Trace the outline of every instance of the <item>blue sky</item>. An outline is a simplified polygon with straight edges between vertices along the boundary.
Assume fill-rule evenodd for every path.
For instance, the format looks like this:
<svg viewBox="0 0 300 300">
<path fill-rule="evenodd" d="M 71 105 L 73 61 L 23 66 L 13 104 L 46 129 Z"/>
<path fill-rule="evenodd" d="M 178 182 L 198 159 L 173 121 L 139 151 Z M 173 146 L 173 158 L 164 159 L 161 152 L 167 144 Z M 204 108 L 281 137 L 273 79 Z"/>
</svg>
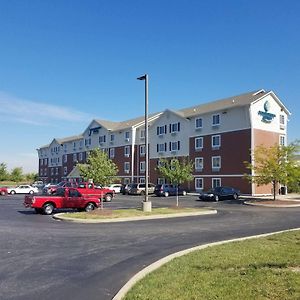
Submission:
<svg viewBox="0 0 300 300">
<path fill-rule="evenodd" d="M 167 109 L 179 109 L 258 89 L 273 90 L 292 113 L 289 124 L 289 142 L 299 138 L 300 92 L 300 1 L 294 0 L 210 1 L 190 0 L 184 1 L 172 0 L 130 1 L 114 0 L 108 1 L 40 0 L 0 0 L 0 162 L 5 162 L 9 169 L 21 165 L 25 172 L 37 172 L 37 148 L 50 142 L 54 137 L 61 138 L 81 133 L 93 118 L 120 121 L 144 115 L 144 84 L 136 79 L 139 75 L 149 74 L 149 113 Z"/>
</svg>

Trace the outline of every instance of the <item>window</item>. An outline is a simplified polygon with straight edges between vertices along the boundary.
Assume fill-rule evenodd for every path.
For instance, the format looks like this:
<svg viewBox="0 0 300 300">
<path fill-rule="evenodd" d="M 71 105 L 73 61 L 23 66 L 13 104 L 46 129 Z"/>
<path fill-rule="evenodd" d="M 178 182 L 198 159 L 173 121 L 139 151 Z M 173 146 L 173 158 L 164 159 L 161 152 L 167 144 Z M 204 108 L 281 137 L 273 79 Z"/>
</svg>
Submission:
<svg viewBox="0 0 300 300">
<path fill-rule="evenodd" d="M 125 173 L 129 173 L 130 169 L 130 163 L 129 162 L 125 162 L 124 165 L 124 171 Z"/>
<path fill-rule="evenodd" d="M 67 144 L 64 144 L 63 147 L 64 147 L 64 151 L 67 151 Z"/>
<path fill-rule="evenodd" d="M 280 146 L 285 146 L 285 136 L 281 135 L 280 136 L 280 141 L 279 142 Z"/>
<path fill-rule="evenodd" d="M 124 155 L 125 157 L 129 157 L 130 155 L 130 146 L 125 146 L 124 149 Z"/>
<path fill-rule="evenodd" d="M 198 190 L 203 190 L 204 186 L 203 183 L 203 178 L 195 178 L 195 188 L 196 192 Z"/>
<path fill-rule="evenodd" d="M 140 162 L 140 172 L 145 172 L 145 161 L 141 161 L 143 162 Z"/>
<path fill-rule="evenodd" d="M 103 136 L 99 136 L 99 144 L 107 142 L 106 141 L 106 135 L 101 135 Z"/>
<path fill-rule="evenodd" d="M 73 142 L 73 148 L 76 149 L 76 142 Z"/>
<path fill-rule="evenodd" d="M 167 125 L 162 125 L 164 126 L 157 126 L 157 135 L 163 135 L 167 133 Z"/>
<path fill-rule="evenodd" d="M 221 157 L 219 156 L 213 156 L 212 159 L 212 169 L 215 170 L 219 170 L 221 167 Z"/>
<path fill-rule="evenodd" d="M 85 146 L 89 147 L 91 144 L 91 138 L 87 138 L 89 139 L 85 139 Z"/>
<path fill-rule="evenodd" d="M 221 185 L 221 179 L 219 178 L 212 178 L 212 188 L 220 187 Z"/>
<path fill-rule="evenodd" d="M 64 174 L 66 177 L 67 173 L 67 167 L 64 167 Z"/>
<path fill-rule="evenodd" d="M 202 128 L 202 118 L 196 118 L 195 121 L 195 128 L 198 129 Z"/>
<path fill-rule="evenodd" d="M 180 150 L 180 141 L 177 141 L 173 142 L 169 142 L 169 151 L 176 151 Z"/>
<path fill-rule="evenodd" d="M 145 155 L 146 151 L 146 146 L 144 145 L 140 145 L 140 155 L 143 156 Z"/>
<path fill-rule="evenodd" d="M 63 157 L 63 162 L 66 163 L 67 163 L 67 155 L 66 153 Z"/>
<path fill-rule="evenodd" d="M 110 142 L 113 142 L 115 138 L 115 136 L 116 135 L 112 134 L 110 136 Z"/>
<path fill-rule="evenodd" d="M 211 139 L 212 144 L 212 148 L 219 148 L 221 145 L 221 136 L 219 135 L 213 135 Z"/>
<path fill-rule="evenodd" d="M 82 161 L 83 159 L 83 153 L 81 151 L 79 154 L 79 161 Z"/>
<path fill-rule="evenodd" d="M 83 142 L 84 141 L 80 140 L 79 145 L 80 148 L 82 148 Z"/>
<path fill-rule="evenodd" d="M 145 129 L 142 129 L 140 132 L 140 138 L 143 139 L 145 138 Z"/>
<path fill-rule="evenodd" d="M 145 182 L 145 177 L 141 177 L 139 180 L 139 184 L 140 183 L 144 184 Z"/>
<path fill-rule="evenodd" d="M 115 148 L 110 148 L 109 151 L 109 156 L 110 158 L 114 158 L 115 156 Z"/>
<path fill-rule="evenodd" d="M 198 171 L 202 171 L 204 162 L 203 157 L 196 157 L 195 160 L 195 170 Z"/>
<path fill-rule="evenodd" d="M 73 156 L 73 162 L 76 162 L 77 160 L 77 153 L 74 153 Z"/>
<path fill-rule="evenodd" d="M 58 168 L 55 168 L 55 174 L 58 175 L 59 173 L 58 172 Z"/>
<path fill-rule="evenodd" d="M 281 125 L 285 125 L 285 116 L 284 115 L 280 115 L 280 123 Z"/>
<path fill-rule="evenodd" d="M 203 137 L 197 137 L 199 138 L 195 138 L 195 150 L 202 150 L 203 148 Z"/>
<path fill-rule="evenodd" d="M 171 133 L 175 133 L 180 131 L 180 122 L 176 123 L 169 124 L 169 132 Z"/>
<path fill-rule="evenodd" d="M 165 178 L 158 178 L 157 180 L 157 184 L 165 184 Z"/>
<path fill-rule="evenodd" d="M 130 135 L 129 131 L 126 131 L 125 134 L 125 140 L 128 141 L 129 141 L 129 137 Z"/>
<path fill-rule="evenodd" d="M 161 144 L 157 144 L 157 152 L 166 152 L 167 150 L 167 143 L 163 143 Z"/>
<path fill-rule="evenodd" d="M 212 126 L 216 126 L 220 125 L 220 114 L 216 114 L 212 116 Z"/>
</svg>

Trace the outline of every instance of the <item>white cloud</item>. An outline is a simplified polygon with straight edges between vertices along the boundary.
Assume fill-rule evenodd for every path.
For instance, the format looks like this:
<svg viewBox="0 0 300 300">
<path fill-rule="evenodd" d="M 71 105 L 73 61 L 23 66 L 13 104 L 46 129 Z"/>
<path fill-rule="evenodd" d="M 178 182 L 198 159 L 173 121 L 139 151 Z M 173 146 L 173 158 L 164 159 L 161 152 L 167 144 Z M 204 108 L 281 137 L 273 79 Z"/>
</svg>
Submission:
<svg viewBox="0 0 300 300">
<path fill-rule="evenodd" d="M 91 116 L 86 113 L 79 111 L 74 110 L 66 107 L 49 104 L 42 103 L 37 101 L 32 101 L 15 97 L 8 94 L 0 91 L 0 113 L 1 117 L 0 121 L 10 121 L 35 125 L 51 125 L 54 121 L 77 122 L 86 122 L 91 119 Z"/>
</svg>

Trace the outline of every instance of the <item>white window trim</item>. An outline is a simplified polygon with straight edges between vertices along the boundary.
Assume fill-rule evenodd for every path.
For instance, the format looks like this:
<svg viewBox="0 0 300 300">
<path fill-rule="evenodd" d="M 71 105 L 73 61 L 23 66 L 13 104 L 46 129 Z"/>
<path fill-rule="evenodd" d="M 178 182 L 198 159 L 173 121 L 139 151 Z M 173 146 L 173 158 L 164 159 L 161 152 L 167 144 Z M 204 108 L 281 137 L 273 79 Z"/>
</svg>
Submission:
<svg viewBox="0 0 300 300">
<path fill-rule="evenodd" d="M 196 152 L 198 149 L 198 151 L 203 149 L 203 140 L 204 141 L 203 137 L 196 137 L 195 140 L 195 146 L 194 144 L 195 148 Z M 202 141 L 201 145 L 202 143 L 202 147 L 197 147 L 197 140 L 202 140 Z"/>
<path fill-rule="evenodd" d="M 141 161 L 140 164 L 140 172 L 143 173 L 145 172 L 145 166 L 146 168 L 145 163 L 145 161 Z"/>
<path fill-rule="evenodd" d="M 199 177 L 196 177 L 195 180 L 195 189 L 196 191 L 200 191 L 204 190 L 204 179 Z M 203 187 L 198 187 L 197 182 L 200 181 L 201 181 L 201 186 Z"/>
<path fill-rule="evenodd" d="M 124 162 L 124 171 L 125 173 L 129 173 L 130 171 L 130 163 L 128 162 Z"/>
<path fill-rule="evenodd" d="M 218 127 L 221 123 L 221 117 L 219 113 L 217 114 L 213 114 L 212 117 L 212 127 Z M 219 122 L 220 123 L 214 123 L 214 117 L 215 117 L 218 116 Z"/>
<path fill-rule="evenodd" d="M 195 129 L 197 130 L 198 129 L 202 129 L 203 127 L 203 118 L 199 118 L 201 117 L 195 119 Z M 201 126 L 197 126 L 197 120 L 201 120 Z"/>
<path fill-rule="evenodd" d="M 211 160 L 212 170 L 220 170 L 221 168 L 221 156 L 212 156 Z M 213 164 L 215 159 L 216 159 L 218 158 L 220 163 L 219 166 L 214 166 L 214 164 Z"/>
<path fill-rule="evenodd" d="M 195 171 L 202 171 L 204 166 L 204 158 L 202 157 L 195 157 Z M 197 168 L 197 161 L 202 161 L 202 168 Z"/>
<path fill-rule="evenodd" d="M 221 178 L 212 178 L 211 187 L 214 188 L 214 184 L 213 184 L 215 180 L 218 180 L 219 182 L 218 188 L 220 186 L 222 186 Z"/>
<path fill-rule="evenodd" d="M 211 145 L 213 149 L 219 149 L 221 146 L 221 135 L 217 134 L 219 135 L 212 135 L 211 138 Z M 213 144 L 214 138 L 217 138 L 215 137 L 219 137 L 219 143 L 220 144 L 216 145 Z"/>
</svg>

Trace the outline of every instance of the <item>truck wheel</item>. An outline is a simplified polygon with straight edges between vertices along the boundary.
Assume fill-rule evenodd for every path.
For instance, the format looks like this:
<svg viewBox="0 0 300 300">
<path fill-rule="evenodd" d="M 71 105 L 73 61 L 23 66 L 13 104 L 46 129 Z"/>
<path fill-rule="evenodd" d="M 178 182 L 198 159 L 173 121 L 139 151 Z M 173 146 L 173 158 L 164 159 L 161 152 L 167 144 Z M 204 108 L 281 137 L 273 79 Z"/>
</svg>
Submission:
<svg viewBox="0 0 300 300">
<path fill-rule="evenodd" d="M 13 190 L 9 193 L 12 195 L 16 194 L 17 193 Z"/>
<path fill-rule="evenodd" d="M 35 208 L 35 212 L 38 214 L 40 214 L 44 211 L 40 208 Z"/>
<path fill-rule="evenodd" d="M 183 196 L 186 196 L 187 194 L 186 190 L 185 192 L 184 190 L 182 193 Z"/>
<path fill-rule="evenodd" d="M 106 194 L 104 198 L 106 202 L 111 202 L 113 197 L 112 194 Z"/>
<path fill-rule="evenodd" d="M 88 212 L 89 212 L 95 209 L 95 207 L 93 203 L 88 203 L 85 208 L 85 211 Z"/>
<path fill-rule="evenodd" d="M 30 190 L 29 193 L 31 195 L 35 192 L 32 190 Z"/>
<path fill-rule="evenodd" d="M 3 191 L 2 190 L 0 194 L 3 196 L 5 195 L 5 192 Z"/>
<path fill-rule="evenodd" d="M 43 213 L 47 215 L 51 215 L 53 213 L 54 207 L 51 203 L 48 203 L 44 205 L 43 208 Z"/>
<path fill-rule="evenodd" d="M 165 191 L 167 192 L 164 192 L 164 196 L 167 197 L 169 196 L 169 192 Z"/>
</svg>

